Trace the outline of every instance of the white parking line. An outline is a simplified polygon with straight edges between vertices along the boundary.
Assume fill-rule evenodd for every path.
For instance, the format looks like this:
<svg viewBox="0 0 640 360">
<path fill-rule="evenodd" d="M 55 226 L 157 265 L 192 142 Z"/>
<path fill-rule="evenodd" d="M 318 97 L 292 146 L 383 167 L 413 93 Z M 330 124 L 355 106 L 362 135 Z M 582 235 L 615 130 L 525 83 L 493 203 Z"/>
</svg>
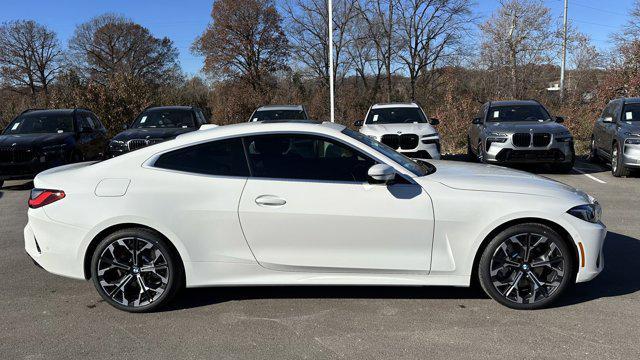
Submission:
<svg viewBox="0 0 640 360">
<path fill-rule="evenodd" d="M 574 167 L 574 170 L 597 182 L 602 184 L 606 184 L 606 182 L 595 177 L 579 169 Z"/>
</svg>

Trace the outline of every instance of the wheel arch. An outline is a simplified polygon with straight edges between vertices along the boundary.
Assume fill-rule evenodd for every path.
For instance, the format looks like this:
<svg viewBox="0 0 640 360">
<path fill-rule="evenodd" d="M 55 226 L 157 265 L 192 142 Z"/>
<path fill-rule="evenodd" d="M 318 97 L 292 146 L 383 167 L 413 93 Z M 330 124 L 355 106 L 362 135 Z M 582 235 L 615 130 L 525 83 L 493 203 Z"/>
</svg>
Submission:
<svg viewBox="0 0 640 360">
<path fill-rule="evenodd" d="M 572 251 L 574 264 L 575 263 L 573 276 L 574 282 L 578 272 L 580 260 L 579 251 L 573 238 L 567 230 L 557 223 L 547 219 L 532 217 L 525 217 L 511 220 L 501 224 L 489 232 L 483 240 L 475 253 L 472 270 L 471 279 L 471 283 L 476 283 L 479 281 L 478 276 L 478 265 L 483 252 L 490 242 L 497 234 L 506 229 L 513 226 L 530 223 L 535 223 L 548 226 L 559 234 Z"/>
<path fill-rule="evenodd" d="M 117 231 L 132 228 L 141 228 L 149 230 L 156 233 L 164 239 L 169 247 L 176 257 L 182 269 L 182 274 L 185 274 L 185 266 L 181 255 L 177 248 L 169 238 L 161 232 L 149 226 L 137 223 L 122 223 L 118 224 L 112 225 L 102 230 L 92 238 L 84 254 L 83 265 L 84 276 L 88 281 L 91 277 L 91 262 L 94 252 L 99 244 L 104 238 Z"/>
</svg>

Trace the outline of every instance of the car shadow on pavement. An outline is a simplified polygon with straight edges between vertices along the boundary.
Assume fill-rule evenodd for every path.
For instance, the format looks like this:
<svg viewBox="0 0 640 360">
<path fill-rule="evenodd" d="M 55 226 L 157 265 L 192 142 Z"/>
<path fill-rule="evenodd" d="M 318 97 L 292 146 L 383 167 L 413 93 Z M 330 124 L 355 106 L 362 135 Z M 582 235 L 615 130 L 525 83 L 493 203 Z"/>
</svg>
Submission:
<svg viewBox="0 0 640 360">
<path fill-rule="evenodd" d="M 204 306 L 233 301 L 260 299 L 447 299 L 463 301 L 470 299 L 480 299 L 487 298 L 481 290 L 474 288 L 466 288 L 443 286 L 419 287 L 397 286 L 264 286 L 262 287 L 229 287 L 185 289 L 165 311 L 170 311 Z"/>
<path fill-rule="evenodd" d="M 0 192 L 8 190 L 19 191 L 28 190 L 32 189 L 34 185 L 32 181 L 28 181 L 26 182 L 13 185 L 7 185 L 3 186 L 0 190 Z"/>
<path fill-rule="evenodd" d="M 604 245 L 604 269 L 595 279 L 589 282 L 577 284 L 555 306 L 559 307 L 576 304 L 590 301 L 601 298 L 621 296 L 634 293 L 640 290 L 640 278 L 637 271 L 637 261 L 640 257 L 640 240 L 621 234 L 613 232 L 609 232 Z"/>
<path fill-rule="evenodd" d="M 457 301 L 461 307 L 464 300 L 489 298 L 476 286 L 469 288 L 432 286 L 418 287 L 396 286 L 268 286 L 260 287 L 253 286 L 249 287 L 224 287 L 185 289 L 165 311 L 169 311 L 199 307 L 232 301 L 260 299 L 446 299 Z M 575 285 L 562 299 L 552 307 L 564 307 L 607 297 L 615 297 L 634 293 L 640 290 L 640 279 L 637 275 L 636 262 L 640 255 L 640 240 L 619 233 L 609 232 L 604 247 L 605 268 L 600 275 L 590 282 Z"/>
</svg>

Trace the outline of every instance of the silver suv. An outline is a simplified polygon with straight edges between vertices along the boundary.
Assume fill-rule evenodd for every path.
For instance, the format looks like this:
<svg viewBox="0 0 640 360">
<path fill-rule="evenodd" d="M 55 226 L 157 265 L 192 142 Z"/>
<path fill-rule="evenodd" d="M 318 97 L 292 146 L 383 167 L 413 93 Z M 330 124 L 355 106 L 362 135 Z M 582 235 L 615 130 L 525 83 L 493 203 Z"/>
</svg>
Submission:
<svg viewBox="0 0 640 360">
<path fill-rule="evenodd" d="M 617 177 L 624 176 L 628 176 L 632 168 L 640 169 L 640 98 L 622 98 L 610 101 L 604 110 L 602 114 L 595 123 L 591 140 L 590 153 L 590 160 L 595 162 L 603 159 L 611 161 L 611 170 L 613 175 Z"/>
<path fill-rule="evenodd" d="M 527 163 L 550 164 L 557 172 L 570 172 L 575 161 L 573 137 L 566 127 L 560 124 L 565 120 L 559 116 L 553 117 L 539 102 L 532 100 L 515 100 L 513 101 L 495 101 L 484 104 L 478 114 L 473 120 L 468 135 L 468 155 L 472 159 L 487 163 L 510 164 L 523 164 Z"/>
</svg>

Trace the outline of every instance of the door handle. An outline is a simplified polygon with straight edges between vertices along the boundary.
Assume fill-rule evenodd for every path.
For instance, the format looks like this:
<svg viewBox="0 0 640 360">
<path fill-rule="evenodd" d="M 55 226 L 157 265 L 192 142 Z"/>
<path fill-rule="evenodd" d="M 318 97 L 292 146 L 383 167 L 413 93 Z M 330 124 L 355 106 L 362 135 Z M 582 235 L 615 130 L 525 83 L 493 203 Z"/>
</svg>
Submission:
<svg viewBox="0 0 640 360">
<path fill-rule="evenodd" d="M 257 204 L 261 206 L 281 206 L 286 204 L 286 200 L 283 199 L 276 196 L 270 195 L 261 195 L 255 199 L 256 204 Z"/>
</svg>

